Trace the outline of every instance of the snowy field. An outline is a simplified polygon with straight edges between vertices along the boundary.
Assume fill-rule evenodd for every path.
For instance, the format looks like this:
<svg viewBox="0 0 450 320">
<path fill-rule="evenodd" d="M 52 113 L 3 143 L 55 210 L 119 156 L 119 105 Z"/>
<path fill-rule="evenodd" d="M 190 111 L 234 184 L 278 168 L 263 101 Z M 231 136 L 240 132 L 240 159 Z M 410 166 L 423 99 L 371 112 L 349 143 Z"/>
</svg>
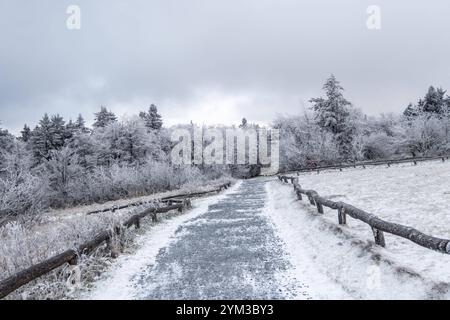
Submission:
<svg viewBox="0 0 450 320">
<path fill-rule="evenodd" d="M 450 162 L 433 161 L 420 163 L 416 166 L 411 164 L 395 165 L 389 168 L 385 167 L 369 167 L 365 169 L 347 169 L 343 171 L 329 171 L 325 172 L 300 174 L 299 181 L 303 189 L 312 189 L 318 192 L 323 197 L 337 201 L 343 201 L 377 215 L 385 220 L 413 227 L 427 234 L 448 239 L 450 236 Z M 405 239 L 385 233 L 386 243 L 386 248 L 373 247 L 372 251 L 379 252 L 381 256 L 394 264 L 399 272 L 415 273 L 433 288 L 434 293 L 428 294 L 448 294 L 450 279 L 450 256 L 435 252 L 417 245 Z M 346 226 L 336 228 L 345 234 L 365 242 L 370 246 L 373 241 L 372 231 L 369 226 L 348 216 Z M 320 219 L 330 225 L 337 225 L 337 212 L 325 207 L 325 214 Z M 299 202 L 302 209 L 316 215 L 316 209 L 306 201 Z M 321 238 L 326 230 L 312 229 L 316 237 Z M 343 243 L 341 251 L 350 250 L 347 243 Z M 306 214 L 299 211 L 299 215 Z"/>
</svg>

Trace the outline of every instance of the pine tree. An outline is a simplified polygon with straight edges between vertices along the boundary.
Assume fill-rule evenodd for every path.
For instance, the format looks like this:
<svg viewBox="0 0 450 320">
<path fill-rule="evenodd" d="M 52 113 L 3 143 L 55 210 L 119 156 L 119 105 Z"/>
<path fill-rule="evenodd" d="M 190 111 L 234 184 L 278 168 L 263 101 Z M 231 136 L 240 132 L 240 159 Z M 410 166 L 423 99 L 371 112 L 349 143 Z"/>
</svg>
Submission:
<svg viewBox="0 0 450 320">
<path fill-rule="evenodd" d="M 8 130 L 0 128 L 0 156 L 1 156 L 2 151 L 11 152 L 13 146 L 14 140 L 14 139 L 13 135 L 8 132 Z M 1 121 L 0 123 L 1 125 Z"/>
<path fill-rule="evenodd" d="M 248 122 L 246 118 L 243 118 L 241 124 L 240 123 L 239 128 L 243 128 L 244 129 L 248 127 Z"/>
<path fill-rule="evenodd" d="M 77 134 L 77 130 L 76 125 L 72 120 L 71 118 L 68 123 L 67 123 L 65 127 L 66 135 L 66 139 L 68 140 L 70 139 Z"/>
<path fill-rule="evenodd" d="M 51 122 L 47 112 L 40 121 L 38 126 L 33 130 L 31 139 L 30 139 L 32 146 L 33 153 L 36 160 L 36 164 L 41 163 L 42 159 L 50 159 L 49 154 L 52 149 L 51 128 Z"/>
<path fill-rule="evenodd" d="M 117 122 L 117 118 L 114 113 L 107 110 L 106 107 L 101 106 L 101 108 L 100 112 L 96 113 L 95 114 L 95 120 L 94 125 L 93 123 L 94 128 L 102 128 L 107 126 L 112 123 Z"/>
<path fill-rule="evenodd" d="M 88 133 L 89 131 L 89 130 L 85 125 L 85 121 L 81 114 L 79 114 L 75 123 L 75 127 L 78 133 Z"/>
<path fill-rule="evenodd" d="M 140 112 L 139 117 L 144 120 L 146 127 L 152 130 L 160 130 L 163 124 L 162 118 L 160 114 L 158 113 L 157 106 L 153 104 L 149 107 L 149 108 L 148 112 Z"/>
<path fill-rule="evenodd" d="M 421 112 L 418 106 L 414 105 L 411 103 L 409 103 L 409 104 L 405 110 L 404 110 L 403 114 L 406 119 L 410 120 L 418 116 L 420 113 Z"/>
<path fill-rule="evenodd" d="M 340 149 L 340 154 L 346 159 L 350 158 L 353 128 L 353 127 L 349 120 L 350 120 L 350 111 L 351 103 L 345 99 L 342 92 L 344 90 L 333 74 L 325 83 L 323 87 L 326 97 L 314 98 L 310 100 L 313 109 L 315 113 L 315 120 L 320 127 L 333 134 Z"/>
<path fill-rule="evenodd" d="M 20 140 L 26 143 L 30 140 L 31 136 L 32 133 L 30 128 L 25 124 L 22 131 L 21 130 L 21 135 Z"/>
<path fill-rule="evenodd" d="M 50 132 L 50 138 L 52 149 L 58 150 L 64 146 L 66 140 L 70 138 L 70 134 L 66 128 L 64 119 L 58 114 L 51 116 L 49 132 Z M 71 126 L 73 127 L 73 122 Z"/>
<path fill-rule="evenodd" d="M 427 93 L 424 98 L 425 99 L 421 100 L 420 105 L 419 105 L 424 112 L 432 113 L 441 114 L 444 112 L 445 106 L 445 97 L 446 91 L 441 88 L 436 89 L 432 86 L 430 86 Z"/>
</svg>

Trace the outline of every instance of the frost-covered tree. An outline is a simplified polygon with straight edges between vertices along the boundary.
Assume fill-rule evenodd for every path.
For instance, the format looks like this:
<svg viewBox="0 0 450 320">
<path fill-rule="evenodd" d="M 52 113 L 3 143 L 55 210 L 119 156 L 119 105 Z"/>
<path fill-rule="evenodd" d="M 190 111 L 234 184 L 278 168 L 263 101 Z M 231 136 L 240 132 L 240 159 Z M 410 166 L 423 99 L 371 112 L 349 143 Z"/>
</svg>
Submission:
<svg viewBox="0 0 450 320">
<path fill-rule="evenodd" d="M 32 154 L 25 148 L 23 143 L 16 143 L 14 146 L 14 152 L 3 154 L 3 158 L 0 162 L 0 222 L 4 217 L 21 215 L 29 218 L 38 215 L 47 204 L 48 192 L 46 177 L 33 174 L 30 170 L 33 161 Z"/>
<path fill-rule="evenodd" d="M 406 119 L 410 120 L 423 114 L 433 115 L 437 115 L 442 116 L 447 113 L 450 108 L 450 98 L 446 94 L 446 90 L 439 88 L 436 89 L 434 86 L 430 86 L 427 92 L 424 97 L 418 101 L 417 105 L 409 104 L 405 110 L 403 114 Z"/>
<path fill-rule="evenodd" d="M 248 124 L 248 122 L 246 118 L 243 118 L 240 125 L 239 124 L 239 128 L 247 128 Z"/>
<path fill-rule="evenodd" d="M 163 153 L 161 148 L 160 141 L 155 132 L 151 131 L 147 131 L 145 124 L 140 120 L 130 119 L 119 123 L 115 123 L 101 130 L 96 131 L 93 136 L 96 142 L 98 158 L 99 163 L 105 165 L 110 165 L 113 163 L 141 163 L 147 156 L 151 156 L 154 160 L 161 159 Z"/>
<path fill-rule="evenodd" d="M 446 91 L 441 88 L 437 88 L 437 89 L 432 86 L 430 86 L 427 93 L 424 98 L 419 105 L 419 108 L 425 112 L 429 113 L 440 114 L 444 112 L 446 104 L 445 97 Z"/>
<path fill-rule="evenodd" d="M 101 106 L 101 110 L 97 113 L 95 113 L 95 121 L 93 125 L 94 128 L 103 128 L 109 125 L 109 124 L 117 122 L 117 118 L 113 112 L 109 111 L 108 111 L 106 107 Z"/>
<path fill-rule="evenodd" d="M 36 126 L 32 133 L 31 142 L 33 152 L 37 165 L 44 159 L 49 159 L 49 153 L 53 148 L 51 128 L 51 121 L 47 113 L 46 113 L 40 121 L 38 126 Z"/>
<path fill-rule="evenodd" d="M 48 178 L 50 187 L 56 193 L 52 198 L 52 202 L 61 205 L 66 205 L 70 192 L 70 184 L 73 183 L 76 178 L 78 178 L 82 170 L 78 162 L 78 158 L 75 152 L 68 147 L 65 147 L 59 150 L 52 150 L 50 160 L 45 162 L 46 173 Z"/>
<path fill-rule="evenodd" d="M 97 165 L 97 156 L 98 146 L 96 146 L 96 142 L 93 137 L 88 133 L 77 133 L 72 137 L 68 143 L 68 146 L 74 151 L 78 158 L 78 162 L 84 169 L 91 170 Z"/>
<path fill-rule="evenodd" d="M 50 132 L 52 147 L 52 149 L 57 150 L 63 147 L 65 143 L 66 139 L 70 138 L 70 132 L 67 130 L 64 119 L 58 114 L 51 116 L 51 121 L 49 130 Z M 73 123 L 71 123 L 71 126 L 73 126 Z"/>
<path fill-rule="evenodd" d="M 75 135 L 77 134 L 76 125 L 72 120 L 73 119 L 70 119 L 65 126 L 65 130 L 66 132 L 65 136 L 65 140 L 69 140 L 70 139 Z"/>
<path fill-rule="evenodd" d="M 30 140 L 32 133 L 30 128 L 25 124 L 21 132 L 20 140 L 26 143 Z"/>
<path fill-rule="evenodd" d="M 403 122 L 404 130 L 404 140 L 403 144 L 407 151 L 413 156 L 426 156 L 434 154 L 439 154 L 444 152 L 448 152 L 448 148 L 445 144 L 445 127 L 443 123 L 444 119 L 437 115 L 431 115 L 424 112 L 412 120 Z"/>
<path fill-rule="evenodd" d="M 162 127 L 163 123 L 161 115 L 158 113 L 157 106 L 153 104 L 152 103 L 147 112 L 141 112 L 139 113 L 139 117 L 143 120 L 144 120 L 146 127 L 152 130 L 160 130 Z"/>
<path fill-rule="evenodd" d="M 81 114 L 79 114 L 76 121 L 75 122 L 74 126 L 77 132 L 80 133 L 88 133 L 89 131 L 90 130 L 86 127 L 84 118 L 83 117 Z"/>
<path fill-rule="evenodd" d="M 410 102 L 405 110 L 404 109 L 403 116 L 407 119 L 412 119 L 418 116 L 421 112 L 421 111 L 418 106 L 414 105 L 411 103 Z"/>
<path fill-rule="evenodd" d="M 314 167 L 334 163 L 339 157 L 339 151 L 336 142 L 332 133 L 319 126 L 316 122 L 310 119 L 310 114 L 306 113 L 302 116 L 288 117 L 279 116 L 273 124 L 275 128 L 280 130 L 280 164 L 282 170 L 293 170 L 306 167 Z"/>
<path fill-rule="evenodd" d="M 310 100 L 315 114 L 315 119 L 319 126 L 333 134 L 338 146 L 339 146 L 341 155 L 344 159 L 348 159 L 351 155 L 352 134 L 354 129 L 350 120 L 350 113 L 351 103 L 345 99 L 342 92 L 344 90 L 333 74 L 326 81 L 323 87 L 325 93 L 325 97 L 314 98 Z"/>
<path fill-rule="evenodd" d="M 10 152 L 13 146 L 14 141 L 14 137 L 7 130 L 0 128 L 0 152 Z"/>
</svg>

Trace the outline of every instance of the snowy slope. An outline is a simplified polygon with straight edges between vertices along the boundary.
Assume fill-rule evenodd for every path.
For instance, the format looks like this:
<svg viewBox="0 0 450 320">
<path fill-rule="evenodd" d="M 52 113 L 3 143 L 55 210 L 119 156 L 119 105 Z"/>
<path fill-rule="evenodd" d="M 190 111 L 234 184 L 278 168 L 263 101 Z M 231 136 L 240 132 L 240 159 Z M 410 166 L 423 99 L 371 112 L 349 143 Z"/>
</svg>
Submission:
<svg viewBox="0 0 450 320">
<path fill-rule="evenodd" d="M 450 162 L 432 161 L 434 162 L 419 163 L 416 167 L 410 164 L 398 165 L 390 167 L 369 167 L 365 169 L 349 169 L 342 171 L 330 171 L 326 172 L 301 174 L 298 179 L 303 188 L 316 190 L 321 196 L 337 201 L 343 201 L 377 215 L 386 220 L 410 226 L 431 235 L 444 238 L 450 238 L 450 207 L 448 203 L 450 199 Z M 391 235 L 385 233 L 386 241 L 386 249 L 380 249 L 380 253 L 398 265 L 403 266 L 415 272 L 428 281 L 435 284 L 435 289 L 444 293 L 448 291 L 448 286 L 444 283 L 450 283 L 450 255 L 441 254 L 421 247 L 405 239 Z M 348 226 L 343 228 L 345 232 L 369 243 L 373 241 L 371 229 L 365 224 L 348 216 Z M 337 212 L 326 208 L 323 219 L 337 225 Z M 312 214 L 316 210 L 303 200 L 301 208 L 309 210 Z"/>
<path fill-rule="evenodd" d="M 312 208 L 295 199 L 295 194 L 290 185 L 282 185 L 277 181 L 271 181 L 267 186 L 269 201 L 266 212 L 271 218 L 276 229 L 286 245 L 286 251 L 290 256 L 290 261 L 295 268 L 288 271 L 292 274 L 284 276 L 288 279 L 297 278 L 302 280 L 315 292 L 317 297 L 321 299 L 405 299 L 430 298 L 429 293 L 432 285 L 416 277 L 412 277 L 405 273 L 397 273 L 395 267 L 380 261 L 377 257 L 379 250 L 375 247 L 370 247 L 345 232 L 339 232 L 339 228 L 333 223 L 329 223 Z"/>
</svg>

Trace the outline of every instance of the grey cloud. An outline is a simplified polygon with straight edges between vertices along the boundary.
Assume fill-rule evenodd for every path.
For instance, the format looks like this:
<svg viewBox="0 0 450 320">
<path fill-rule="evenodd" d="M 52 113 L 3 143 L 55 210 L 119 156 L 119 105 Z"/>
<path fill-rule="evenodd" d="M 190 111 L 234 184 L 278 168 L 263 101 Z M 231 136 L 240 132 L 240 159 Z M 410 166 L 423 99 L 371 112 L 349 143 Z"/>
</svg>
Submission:
<svg viewBox="0 0 450 320">
<path fill-rule="evenodd" d="M 45 111 L 74 118 L 80 111 L 90 119 L 101 103 L 120 113 L 132 114 L 154 102 L 160 105 L 163 115 L 170 123 L 194 116 L 214 122 L 236 121 L 244 115 L 251 121 L 269 122 L 278 113 L 299 113 L 310 97 L 320 94 L 323 80 L 333 72 L 345 87 L 347 98 L 367 113 L 400 112 L 409 101 L 415 101 L 432 84 L 450 88 L 448 56 L 450 49 L 446 36 L 450 26 L 447 14 L 450 10 L 450 2 L 443 0 L 431 3 L 424 1 L 376 1 L 382 10 L 382 30 L 370 32 L 366 27 L 366 9 L 373 1 L 349 0 L 339 1 L 255 0 L 208 1 L 204 0 L 119 1 L 103 0 L 55 1 L 47 0 L 3 0 L 0 4 L 0 118 L 3 127 L 16 131 L 26 122 L 33 126 Z M 65 28 L 66 8 L 69 4 L 78 4 L 82 11 L 82 30 L 70 31 Z M 234 112 L 214 109 L 229 108 Z M 213 108 L 205 108 L 205 103 L 211 104 Z M 219 100 L 230 101 L 229 106 Z M 217 93 L 211 96 L 209 89 Z"/>
</svg>

